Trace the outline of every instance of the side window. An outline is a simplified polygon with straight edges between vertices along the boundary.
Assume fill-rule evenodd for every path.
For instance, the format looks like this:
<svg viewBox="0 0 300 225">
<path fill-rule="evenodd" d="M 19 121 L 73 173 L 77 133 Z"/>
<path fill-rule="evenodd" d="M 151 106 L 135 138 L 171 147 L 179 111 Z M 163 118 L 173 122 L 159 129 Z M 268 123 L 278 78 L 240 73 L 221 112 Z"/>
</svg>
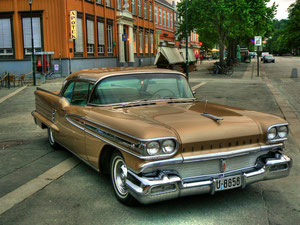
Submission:
<svg viewBox="0 0 300 225">
<path fill-rule="evenodd" d="M 64 92 L 63 97 L 67 99 L 69 102 L 70 103 L 72 98 L 74 85 L 74 82 L 70 82 L 68 86 Z"/>
<path fill-rule="evenodd" d="M 93 86 L 86 82 L 75 82 L 75 85 L 71 102 L 72 105 L 79 105 L 81 106 L 86 105 L 91 87 L 91 86 Z"/>
</svg>

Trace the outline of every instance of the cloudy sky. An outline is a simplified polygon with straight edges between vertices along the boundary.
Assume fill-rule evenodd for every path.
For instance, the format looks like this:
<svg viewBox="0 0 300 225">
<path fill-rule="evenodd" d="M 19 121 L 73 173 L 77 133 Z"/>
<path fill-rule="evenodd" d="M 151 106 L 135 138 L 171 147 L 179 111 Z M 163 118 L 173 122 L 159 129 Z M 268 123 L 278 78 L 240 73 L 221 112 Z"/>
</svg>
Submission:
<svg viewBox="0 0 300 225">
<path fill-rule="evenodd" d="M 273 4 L 274 1 L 277 5 L 278 5 L 276 18 L 279 20 L 282 19 L 286 19 L 288 16 L 287 8 L 293 3 L 297 0 L 271 0 L 268 4 L 269 6 Z"/>
</svg>

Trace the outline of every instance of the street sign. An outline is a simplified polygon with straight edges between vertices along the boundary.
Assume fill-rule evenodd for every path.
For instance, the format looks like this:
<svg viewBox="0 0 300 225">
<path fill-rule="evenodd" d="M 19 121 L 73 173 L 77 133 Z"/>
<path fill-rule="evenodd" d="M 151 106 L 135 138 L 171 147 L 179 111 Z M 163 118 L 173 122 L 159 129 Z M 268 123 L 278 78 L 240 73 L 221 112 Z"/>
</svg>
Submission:
<svg viewBox="0 0 300 225">
<path fill-rule="evenodd" d="M 127 41 L 127 34 L 122 34 L 122 41 L 125 41 L 123 42 Z"/>
<path fill-rule="evenodd" d="M 262 37 L 260 36 L 255 36 L 255 46 L 261 46 L 262 44 Z"/>
<path fill-rule="evenodd" d="M 77 31 L 76 27 L 77 19 L 77 11 L 73 10 L 71 11 L 70 12 L 70 17 L 71 33 L 71 39 L 77 39 Z"/>
</svg>

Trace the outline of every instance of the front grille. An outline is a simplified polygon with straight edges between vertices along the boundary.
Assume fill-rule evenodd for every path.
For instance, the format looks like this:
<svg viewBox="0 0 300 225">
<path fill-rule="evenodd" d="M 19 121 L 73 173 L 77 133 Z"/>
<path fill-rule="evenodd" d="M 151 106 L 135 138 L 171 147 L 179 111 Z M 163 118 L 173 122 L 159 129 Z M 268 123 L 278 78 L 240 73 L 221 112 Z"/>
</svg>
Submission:
<svg viewBox="0 0 300 225">
<path fill-rule="evenodd" d="M 217 174 L 222 173 L 220 166 L 221 164 L 220 159 L 214 159 L 212 160 L 184 163 L 172 165 L 160 166 L 156 168 L 151 168 L 152 171 L 156 169 L 159 170 L 174 170 L 178 172 L 178 173 L 183 179 L 203 176 L 213 174 Z M 224 173 L 232 171 L 255 166 L 256 161 L 259 156 L 266 154 L 266 152 L 260 152 L 256 152 L 230 158 L 225 159 L 226 161 L 226 169 Z M 147 170 L 144 171 L 147 172 Z"/>
</svg>

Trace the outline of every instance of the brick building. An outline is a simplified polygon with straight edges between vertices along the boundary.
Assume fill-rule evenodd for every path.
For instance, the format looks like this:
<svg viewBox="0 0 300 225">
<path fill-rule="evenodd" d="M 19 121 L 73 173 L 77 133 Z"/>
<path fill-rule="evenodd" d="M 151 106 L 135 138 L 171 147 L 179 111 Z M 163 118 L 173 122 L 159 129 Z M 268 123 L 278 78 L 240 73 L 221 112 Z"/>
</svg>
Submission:
<svg viewBox="0 0 300 225">
<path fill-rule="evenodd" d="M 154 0 L 50 0 L 33 0 L 32 8 L 33 10 L 33 32 L 35 52 L 52 52 L 52 65 L 58 65 L 63 76 L 81 69 L 100 67 L 131 66 L 148 65 L 153 64 L 155 54 L 154 45 L 155 41 L 154 10 Z M 31 59 L 31 30 L 29 5 L 28 0 L 0 0 L 0 73 L 7 71 L 18 74 L 31 72 L 32 68 Z M 77 17 L 76 23 L 77 39 L 71 39 L 70 11 L 76 11 Z"/>
<path fill-rule="evenodd" d="M 174 15 L 175 11 L 174 8 L 168 1 L 164 0 L 155 0 L 154 16 L 155 26 L 157 37 L 157 43 L 158 45 L 169 46 L 175 46 L 175 32 L 174 19 Z"/>
</svg>

